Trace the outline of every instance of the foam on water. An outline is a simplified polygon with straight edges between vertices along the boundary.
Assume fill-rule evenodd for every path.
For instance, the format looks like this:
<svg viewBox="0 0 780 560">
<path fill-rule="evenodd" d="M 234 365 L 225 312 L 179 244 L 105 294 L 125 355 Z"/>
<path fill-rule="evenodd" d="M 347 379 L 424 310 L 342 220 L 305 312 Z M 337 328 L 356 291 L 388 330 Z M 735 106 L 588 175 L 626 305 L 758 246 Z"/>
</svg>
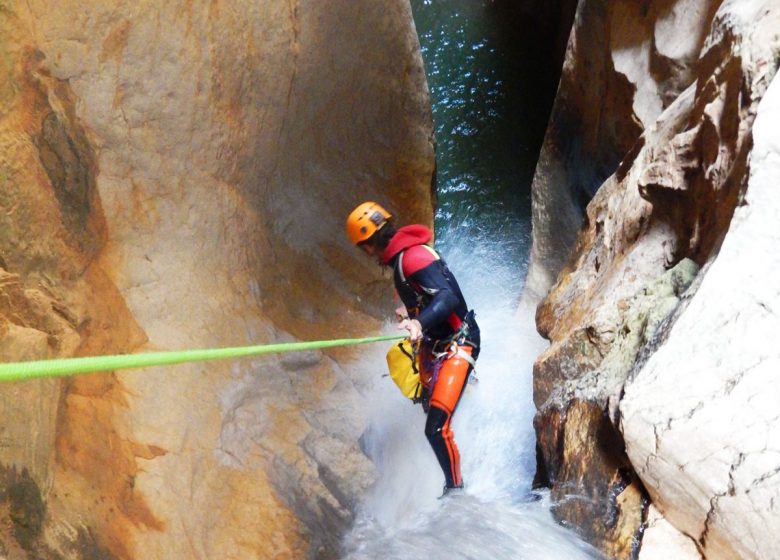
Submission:
<svg viewBox="0 0 780 560">
<path fill-rule="evenodd" d="M 599 555 L 552 519 L 546 499 L 534 500 L 531 487 L 535 466 L 531 364 L 546 344 L 535 331 L 533 309 L 518 317 L 517 308 L 530 247 L 531 217 L 531 183 L 554 92 L 545 90 L 539 76 L 548 70 L 539 59 L 537 41 L 525 41 L 522 26 L 529 24 L 518 5 L 487 0 L 411 1 L 431 94 L 437 150 L 437 181 L 436 246 L 448 262 L 481 326 L 482 347 L 477 366 L 478 384 L 468 387 L 452 422 L 460 452 L 466 492 L 438 500 L 445 479 L 424 435 L 425 417 L 420 407 L 403 398 L 390 379 L 376 376 L 377 384 L 366 400 L 369 420 L 361 443 L 377 467 L 378 481 L 358 506 L 356 521 L 344 541 L 345 559 L 413 559 L 444 558 L 545 560 L 595 558 Z M 359 368 L 377 372 L 385 371 L 385 349 L 375 345 L 362 353 Z M 398 332 L 388 323 L 387 332 Z"/>
<path fill-rule="evenodd" d="M 352 560 L 383 558 L 396 559 L 426 559 L 431 558 L 476 559 L 574 560 L 582 558 L 598 558 L 587 546 L 574 538 L 572 534 L 552 521 L 545 500 L 514 505 L 498 501 L 486 501 L 470 493 L 440 500 L 432 509 L 414 515 L 392 528 L 384 527 L 366 517 L 360 520 L 349 537 L 347 559 Z"/>
<path fill-rule="evenodd" d="M 490 240 L 458 239 L 458 232 L 450 231 L 445 255 L 472 307 L 476 308 L 483 344 L 477 367 L 478 383 L 469 386 L 454 417 L 453 427 L 461 454 L 465 492 L 439 500 L 444 477 L 423 433 L 426 418 L 420 407 L 405 399 L 388 378 L 379 378 L 370 397 L 369 423 L 363 437 L 363 448 L 376 464 L 378 481 L 360 505 L 356 523 L 344 541 L 344 555 L 348 559 L 489 558 L 540 560 L 595 558 L 599 555 L 552 519 L 546 498 L 540 500 L 530 491 L 535 465 L 531 365 L 545 344 L 534 330 L 533 316 L 516 316 L 516 306 L 521 287 L 522 265 L 501 259 L 502 245 Z M 383 348 L 369 348 L 360 360 L 376 372 L 385 368 Z"/>
</svg>

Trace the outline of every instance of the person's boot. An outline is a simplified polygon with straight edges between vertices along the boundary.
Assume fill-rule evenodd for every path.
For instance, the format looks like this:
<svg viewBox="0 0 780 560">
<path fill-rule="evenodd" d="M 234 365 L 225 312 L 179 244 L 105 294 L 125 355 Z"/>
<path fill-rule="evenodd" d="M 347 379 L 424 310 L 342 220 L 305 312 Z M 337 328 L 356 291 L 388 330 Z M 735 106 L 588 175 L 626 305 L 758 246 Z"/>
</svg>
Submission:
<svg viewBox="0 0 780 560">
<path fill-rule="evenodd" d="M 442 499 L 448 496 L 456 495 L 462 493 L 464 488 L 464 484 L 458 486 L 450 487 L 445 485 L 443 488 L 443 492 L 438 499 Z"/>
</svg>

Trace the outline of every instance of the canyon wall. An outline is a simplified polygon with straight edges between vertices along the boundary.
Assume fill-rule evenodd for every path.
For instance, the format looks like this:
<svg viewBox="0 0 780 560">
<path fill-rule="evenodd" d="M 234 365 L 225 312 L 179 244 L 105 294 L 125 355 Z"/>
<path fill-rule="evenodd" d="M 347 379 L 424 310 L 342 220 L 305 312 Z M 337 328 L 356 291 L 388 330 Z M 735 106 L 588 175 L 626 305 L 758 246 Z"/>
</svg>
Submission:
<svg viewBox="0 0 780 560">
<path fill-rule="evenodd" d="M 534 182 L 534 246 L 527 298 L 547 294 L 537 308 L 537 329 L 552 342 L 533 367 L 539 459 L 538 483 L 552 487 L 556 515 L 613 558 L 770 558 L 778 555 L 771 531 L 779 517 L 774 509 L 778 491 L 776 448 L 777 417 L 767 403 L 779 397 L 767 377 L 778 352 L 762 344 L 760 332 L 775 332 L 780 295 L 774 287 L 776 226 L 768 216 L 777 203 L 770 187 L 778 172 L 778 140 L 770 122 L 777 122 L 776 103 L 767 92 L 780 64 L 780 5 L 771 1 L 670 0 L 663 2 L 582 2 L 578 6 L 558 94 Z"/>
<path fill-rule="evenodd" d="M 620 407 L 627 452 L 656 505 L 674 525 L 695 541 L 707 559 L 752 558 L 774 558 L 780 556 L 780 544 L 767 536 L 780 529 L 780 517 L 777 504 L 780 494 L 780 447 L 777 406 L 780 395 L 774 379 L 780 365 L 780 354 L 767 334 L 780 332 L 780 294 L 775 279 L 780 272 L 778 215 L 780 204 L 777 188 L 780 183 L 780 80 L 776 76 L 757 109 L 752 131 L 752 145 L 742 185 L 744 190 L 722 246 L 697 290 L 660 347 L 628 380 Z M 780 21 L 775 17 L 773 29 L 759 26 L 759 30 L 775 32 Z"/>
<path fill-rule="evenodd" d="M 430 105 L 409 3 L 304 2 L 186 1 L 162 3 L 14 1 L 0 2 L 0 260 L 0 358 L 4 361 L 65 356 L 238 345 L 363 335 L 377 331 L 387 285 L 378 268 L 347 244 L 342 228 L 347 212 L 364 198 L 378 196 L 405 221 L 431 220 L 433 157 Z M 288 558 L 337 556 L 341 531 L 349 524 L 356 499 L 371 481 L 371 467 L 358 447 L 364 406 L 361 393 L 372 373 L 350 366 L 350 350 L 239 360 L 0 385 L 2 493 L 0 497 L 5 553 L 14 558 Z"/>
</svg>

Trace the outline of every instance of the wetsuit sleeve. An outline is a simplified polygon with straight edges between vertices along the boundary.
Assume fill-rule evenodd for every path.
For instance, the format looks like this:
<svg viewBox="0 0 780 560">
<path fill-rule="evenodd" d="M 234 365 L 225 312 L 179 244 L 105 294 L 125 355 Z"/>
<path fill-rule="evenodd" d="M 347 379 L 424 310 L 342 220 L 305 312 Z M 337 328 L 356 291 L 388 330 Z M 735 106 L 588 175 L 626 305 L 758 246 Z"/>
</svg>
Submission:
<svg viewBox="0 0 780 560">
<path fill-rule="evenodd" d="M 416 299 L 413 294 L 411 294 L 406 290 L 396 290 L 396 293 L 412 318 L 416 318 L 413 314 L 413 310 L 415 310 L 417 304 Z"/>
<path fill-rule="evenodd" d="M 416 289 L 427 294 L 430 299 L 428 304 L 422 309 L 417 317 L 424 331 L 436 326 L 446 321 L 459 303 L 459 298 L 452 290 L 444 274 L 444 268 L 440 260 L 436 259 L 428 250 L 422 247 L 413 247 L 406 252 L 403 263 L 405 275 L 410 282 L 414 284 Z"/>
<path fill-rule="evenodd" d="M 422 327 L 423 331 L 427 330 L 446 321 L 455 309 L 459 301 L 457 297 L 448 287 L 444 287 L 436 292 L 430 302 L 420 313 L 417 318 Z"/>
</svg>

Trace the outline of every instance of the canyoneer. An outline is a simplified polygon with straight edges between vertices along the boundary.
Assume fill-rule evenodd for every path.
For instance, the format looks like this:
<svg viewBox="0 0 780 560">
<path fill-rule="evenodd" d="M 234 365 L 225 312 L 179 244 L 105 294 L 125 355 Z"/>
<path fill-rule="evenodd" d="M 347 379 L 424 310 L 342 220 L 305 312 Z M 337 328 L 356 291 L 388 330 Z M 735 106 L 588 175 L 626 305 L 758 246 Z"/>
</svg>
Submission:
<svg viewBox="0 0 780 560">
<path fill-rule="evenodd" d="M 443 496 L 455 489 L 463 488 L 459 453 L 451 426 L 453 416 L 469 379 L 480 350 L 480 333 L 473 310 L 469 310 L 457 281 L 439 254 L 429 245 L 434 237 L 432 231 L 424 225 L 414 224 L 396 229 L 391 222 L 392 215 L 376 202 L 365 202 L 353 210 L 347 218 L 346 229 L 351 242 L 377 261 L 380 265 L 392 268 L 395 288 L 403 304 L 396 311 L 399 329 L 407 330 L 420 355 L 420 379 L 423 386 L 419 400 L 427 414 L 425 433 L 445 476 Z"/>
</svg>

